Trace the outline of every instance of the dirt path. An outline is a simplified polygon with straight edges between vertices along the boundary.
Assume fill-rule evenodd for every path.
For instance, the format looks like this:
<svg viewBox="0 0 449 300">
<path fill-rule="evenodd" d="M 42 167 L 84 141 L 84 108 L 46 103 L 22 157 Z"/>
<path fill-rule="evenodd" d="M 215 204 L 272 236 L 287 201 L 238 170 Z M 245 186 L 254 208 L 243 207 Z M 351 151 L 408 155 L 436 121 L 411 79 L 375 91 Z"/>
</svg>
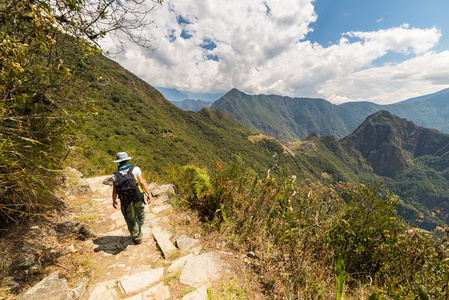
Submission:
<svg viewBox="0 0 449 300">
<path fill-rule="evenodd" d="M 142 244 L 135 245 L 132 241 L 120 210 L 112 207 L 111 186 L 103 183 L 110 175 L 87 179 L 91 192 L 74 196 L 70 194 L 68 203 L 73 206 L 71 217 L 80 222 L 65 221 L 66 226 L 78 226 L 77 232 L 88 232 L 84 239 L 82 235 L 67 242 L 68 253 L 65 257 L 66 266 L 77 260 L 77 267 L 73 270 L 65 269 L 65 273 L 72 272 L 89 276 L 70 281 L 68 286 L 64 277 L 58 278 L 59 272 L 55 272 L 21 295 L 20 299 L 84 299 L 89 300 L 130 299 L 135 300 L 152 299 L 156 300 L 175 299 L 189 300 L 224 299 L 263 299 L 255 277 L 251 277 L 250 265 L 255 259 L 228 249 L 223 239 L 204 235 L 201 225 L 193 216 L 173 208 L 170 197 L 174 192 L 172 185 L 163 185 L 151 184 L 149 188 L 154 196 L 151 204 L 145 206 L 146 220 L 141 229 L 144 235 Z"/>
</svg>

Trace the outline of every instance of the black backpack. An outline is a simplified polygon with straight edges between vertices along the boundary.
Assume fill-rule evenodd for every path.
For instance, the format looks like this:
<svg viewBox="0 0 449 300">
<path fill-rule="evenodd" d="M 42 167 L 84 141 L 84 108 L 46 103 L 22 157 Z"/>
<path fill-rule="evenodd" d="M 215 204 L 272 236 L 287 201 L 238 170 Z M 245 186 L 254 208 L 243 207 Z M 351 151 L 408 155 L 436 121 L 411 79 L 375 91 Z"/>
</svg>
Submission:
<svg viewBox="0 0 449 300">
<path fill-rule="evenodd" d="M 128 172 L 123 175 L 118 171 L 114 172 L 116 179 L 114 182 L 115 187 L 120 199 L 121 203 L 126 206 L 140 201 L 144 201 L 144 195 L 139 183 L 135 176 L 132 172 L 134 167 L 128 168 Z"/>
</svg>

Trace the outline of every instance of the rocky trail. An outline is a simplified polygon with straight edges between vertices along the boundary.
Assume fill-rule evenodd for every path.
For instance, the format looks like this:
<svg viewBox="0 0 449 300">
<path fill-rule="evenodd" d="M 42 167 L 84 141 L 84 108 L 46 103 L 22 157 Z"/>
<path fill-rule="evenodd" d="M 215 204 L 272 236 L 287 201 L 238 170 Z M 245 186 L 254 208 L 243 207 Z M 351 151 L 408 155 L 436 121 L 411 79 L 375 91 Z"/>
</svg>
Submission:
<svg viewBox="0 0 449 300">
<path fill-rule="evenodd" d="M 66 260 L 70 261 L 70 256 L 83 257 L 83 264 L 77 267 L 76 272 L 89 275 L 68 282 L 64 275 L 70 272 L 69 267 L 57 268 L 41 281 L 21 294 L 17 299 L 23 300 L 30 299 L 84 299 L 89 300 L 124 299 L 140 300 L 147 299 L 162 300 L 169 299 L 196 300 L 205 299 L 224 299 L 220 295 L 224 293 L 226 299 L 257 299 L 263 297 L 255 290 L 257 280 L 251 277 L 251 264 L 258 259 L 250 254 L 239 254 L 227 247 L 225 241 L 205 238 L 200 226 L 194 222 L 187 212 L 176 210 L 170 203 L 170 197 L 176 193 L 172 184 L 159 185 L 152 183 L 149 188 L 153 196 L 153 201 L 145 206 L 146 219 L 142 227 L 144 238 L 142 244 L 137 245 L 133 243 L 120 210 L 112 207 L 111 193 L 112 188 L 108 183 L 109 175 L 85 180 L 77 186 L 89 192 L 68 196 L 72 201 L 77 219 L 85 222 L 69 220 L 63 221 L 56 225 L 74 233 L 78 236 L 66 244 Z"/>
</svg>

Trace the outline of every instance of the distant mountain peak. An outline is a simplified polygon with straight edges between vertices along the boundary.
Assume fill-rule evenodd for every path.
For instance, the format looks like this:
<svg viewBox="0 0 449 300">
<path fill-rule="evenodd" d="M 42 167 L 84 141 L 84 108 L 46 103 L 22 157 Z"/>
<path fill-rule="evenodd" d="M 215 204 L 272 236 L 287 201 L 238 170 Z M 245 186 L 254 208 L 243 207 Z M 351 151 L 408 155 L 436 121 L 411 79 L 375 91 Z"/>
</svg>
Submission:
<svg viewBox="0 0 449 300">
<path fill-rule="evenodd" d="M 434 129 L 430 129 L 418 126 L 413 122 L 396 116 L 385 110 L 381 110 L 367 117 L 365 121 L 350 135 L 342 140 L 342 144 L 348 149 L 352 147 L 359 151 L 362 155 L 371 165 L 375 173 L 380 175 L 391 176 L 399 172 L 412 165 L 414 158 L 424 155 L 438 155 L 438 151 L 446 146 L 449 141 L 449 135 L 440 132 Z"/>
<path fill-rule="evenodd" d="M 231 90 L 227 92 L 224 96 L 229 96 L 242 95 L 246 95 L 246 94 L 236 88 L 232 88 Z"/>
</svg>

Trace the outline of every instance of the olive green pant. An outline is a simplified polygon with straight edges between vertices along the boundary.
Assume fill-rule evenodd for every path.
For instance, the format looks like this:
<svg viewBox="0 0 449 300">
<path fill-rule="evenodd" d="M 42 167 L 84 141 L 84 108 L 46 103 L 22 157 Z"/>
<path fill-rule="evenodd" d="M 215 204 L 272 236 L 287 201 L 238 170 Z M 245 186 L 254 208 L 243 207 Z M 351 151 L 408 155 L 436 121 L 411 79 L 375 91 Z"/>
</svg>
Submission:
<svg viewBox="0 0 449 300">
<path fill-rule="evenodd" d="M 121 210 L 127 224 L 128 229 L 134 242 L 139 243 L 142 241 L 143 235 L 141 230 L 141 226 L 144 222 L 145 219 L 144 206 L 141 200 L 140 202 L 135 203 L 125 206 L 121 205 Z"/>
</svg>

